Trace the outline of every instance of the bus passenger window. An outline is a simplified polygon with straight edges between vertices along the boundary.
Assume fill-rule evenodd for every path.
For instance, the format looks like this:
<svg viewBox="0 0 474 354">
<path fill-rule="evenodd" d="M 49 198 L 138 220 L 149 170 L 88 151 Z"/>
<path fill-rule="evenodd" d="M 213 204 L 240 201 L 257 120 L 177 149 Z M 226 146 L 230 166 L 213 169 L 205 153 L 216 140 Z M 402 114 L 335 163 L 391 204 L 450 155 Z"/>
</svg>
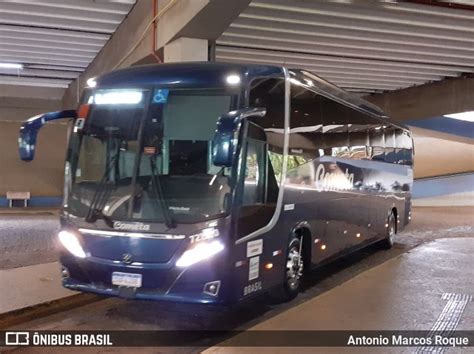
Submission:
<svg viewBox="0 0 474 354">
<path fill-rule="evenodd" d="M 383 128 L 382 124 L 379 124 L 370 128 L 369 135 L 369 141 L 372 148 L 371 155 L 372 160 L 380 161 L 384 161 L 385 150 L 385 144 Z"/>
<path fill-rule="evenodd" d="M 359 160 L 364 159 L 370 158 L 370 156 L 367 152 L 368 136 L 367 131 L 363 128 L 357 128 L 359 130 L 356 130 L 356 125 L 352 125 L 350 133 L 350 158 Z"/>
<path fill-rule="evenodd" d="M 332 150 L 332 155 L 333 157 L 342 158 L 348 158 L 350 157 L 349 148 L 348 146 L 342 146 L 338 147 L 334 147 Z"/>
<path fill-rule="evenodd" d="M 395 148 L 396 150 L 395 132 L 395 128 L 391 126 L 384 128 L 385 142 L 385 149 L 384 147 L 385 155 L 385 162 L 394 163 L 398 163 L 398 157 Z"/>
<path fill-rule="evenodd" d="M 359 160 L 368 158 L 367 157 L 367 147 L 365 146 L 351 146 L 350 149 L 350 158 Z"/>
</svg>

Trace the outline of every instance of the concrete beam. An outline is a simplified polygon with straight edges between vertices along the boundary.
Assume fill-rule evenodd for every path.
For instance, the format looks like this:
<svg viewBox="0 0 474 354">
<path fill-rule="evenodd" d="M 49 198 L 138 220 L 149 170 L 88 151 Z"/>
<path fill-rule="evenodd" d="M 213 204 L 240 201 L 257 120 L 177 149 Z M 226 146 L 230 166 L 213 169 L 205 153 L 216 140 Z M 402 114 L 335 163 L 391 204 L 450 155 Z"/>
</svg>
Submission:
<svg viewBox="0 0 474 354">
<path fill-rule="evenodd" d="M 56 100 L 50 99 L 34 98 L 28 97 L 0 97 L 0 123 L 5 121 L 10 122 L 14 121 L 17 122 L 22 122 L 27 119 L 38 114 L 52 111 L 61 110 L 61 100 L 57 99 Z"/>
<path fill-rule="evenodd" d="M 30 98 L 36 98 L 50 100 L 61 100 L 64 94 L 65 90 L 62 88 L 54 88 L 34 87 L 22 86 L 10 85 L 6 85 L 0 84 L 1 97 L 4 98 L 8 97 L 25 99 L 25 97 Z"/>
<path fill-rule="evenodd" d="M 460 173 L 473 172 L 474 160 L 474 146 L 471 139 L 461 138 L 457 139 L 453 138 L 448 140 L 447 138 L 448 134 L 437 133 L 429 130 L 412 127 L 414 142 L 415 153 L 414 162 L 414 178 L 420 178 L 456 174 Z"/>
<path fill-rule="evenodd" d="M 454 78 L 452 79 L 446 79 L 442 81 L 400 90 L 382 94 L 377 94 L 365 97 L 369 101 L 375 104 L 381 108 L 390 116 L 399 121 L 428 118 L 439 116 L 447 114 L 474 110 L 474 78 Z"/>
<path fill-rule="evenodd" d="M 251 0 L 179 0 L 164 13 L 157 23 L 156 38 L 153 37 L 153 26 L 150 26 L 144 37 L 140 38 L 152 20 L 155 13 L 155 0 L 151 1 L 138 1 L 129 14 L 97 56 L 82 75 L 69 86 L 63 98 L 63 107 L 68 108 L 74 108 L 77 104 L 82 90 L 88 78 L 110 71 L 118 67 L 125 67 L 138 63 L 148 63 L 159 62 L 153 50 L 158 51 L 168 43 L 182 37 L 187 37 L 199 39 L 214 40 L 220 36 L 228 27 L 233 20 L 247 7 Z M 157 0 L 157 10 L 163 9 L 171 0 Z M 136 44 L 140 42 L 130 55 L 122 63 L 122 60 Z"/>
<path fill-rule="evenodd" d="M 0 99 L 0 122 L 12 122 L 10 121 L 20 122 L 40 113 L 51 111 L 60 110 L 61 108 L 61 98 L 65 89 L 37 87 L 5 85 L 0 85 L 0 90 L 1 94 Z"/>
<path fill-rule="evenodd" d="M 153 31 L 149 30 L 140 42 L 140 38 L 145 29 L 151 21 L 153 17 L 153 12 L 154 1 L 138 1 L 128 15 L 89 66 L 79 78 L 72 83 L 66 91 L 63 100 L 63 108 L 75 108 L 79 100 L 81 92 L 86 83 L 87 79 L 105 73 L 114 69 L 120 61 L 135 45 L 139 40 L 140 43 L 130 56 L 121 63 L 120 67 L 126 67 L 151 54 L 153 50 Z"/>
<path fill-rule="evenodd" d="M 164 50 L 164 63 L 174 62 L 197 61 L 208 61 L 208 41 L 204 39 L 189 38 L 185 37 L 181 37 L 165 45 Z"/>
<path fill-rule="evenodd" d="M 158 38 L 158 48 L 170 41 L 182 37 L 205 39 L 212 41 L 216 40 L 230 25 L 239 15 L 243 11 L 247 8 L 252 0 L 234 0 L 230 1 L 226 0 L 180 0 L 174 8 L 170 10 L 170 23 L 173 16 L 179 16 L 186 7 L 193 8 L 195 12 L 193 16 L 188 16 L 189 20 L 185 23 L 181 22 L 181 26 L 175 26 L 173 34 L 166 37 Z M 163 32 L 166 21 L 161 21 L 162 25 L 158 24 L 158 35 Z"/>
</svg>

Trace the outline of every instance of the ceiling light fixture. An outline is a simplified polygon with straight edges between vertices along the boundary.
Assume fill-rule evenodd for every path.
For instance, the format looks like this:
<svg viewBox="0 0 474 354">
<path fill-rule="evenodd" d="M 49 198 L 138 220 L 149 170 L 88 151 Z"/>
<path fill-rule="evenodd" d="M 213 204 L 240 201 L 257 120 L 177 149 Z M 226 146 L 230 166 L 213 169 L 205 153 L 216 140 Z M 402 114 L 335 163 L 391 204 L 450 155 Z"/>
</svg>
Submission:
<svg viewBox="0 0 474 354">
<path fill-rule="evenodd" d="M 22 64 L 14 63 L 1 63 L 0 61 L 0 68 L 9 69 L 16 69 L 20 70 L 23 69 L 23 65 Z"/>
<path fill-rule="evenodd" d="M 460 120 L 471 122 L 474 122 L 474 111 L 468 111 L 464 112 L 444 115 L 444 117 Z"/>
</svg>

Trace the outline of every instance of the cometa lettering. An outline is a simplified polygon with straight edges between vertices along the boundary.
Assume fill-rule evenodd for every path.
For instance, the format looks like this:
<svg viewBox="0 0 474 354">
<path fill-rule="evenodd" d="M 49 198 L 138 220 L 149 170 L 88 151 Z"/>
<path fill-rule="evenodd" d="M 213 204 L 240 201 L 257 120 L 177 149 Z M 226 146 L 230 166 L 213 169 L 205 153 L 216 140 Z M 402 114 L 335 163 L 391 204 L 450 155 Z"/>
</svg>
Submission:
<svg viewBox="0 0 474 354">
<path fill-rule="evenodd" d="M 141 231 L 148 231 L 150 230 L 150 226 L 149 224 L 137 223 L 125 223 L 117 221 L 113 224 L 114 229 L 119 230 Z"/>
<path fill-rule="evenodd" d="M 315 179 L 316 187 L 321 189 L 328 190 L 341 190 L 352 189 L 354 182 L 354 173 L 349 173 L 349 169 L 346 169 L 344 174 L 337 172 L 326 172 L 325 165 L 321 164 L 317 166 Z"/>
</svg>

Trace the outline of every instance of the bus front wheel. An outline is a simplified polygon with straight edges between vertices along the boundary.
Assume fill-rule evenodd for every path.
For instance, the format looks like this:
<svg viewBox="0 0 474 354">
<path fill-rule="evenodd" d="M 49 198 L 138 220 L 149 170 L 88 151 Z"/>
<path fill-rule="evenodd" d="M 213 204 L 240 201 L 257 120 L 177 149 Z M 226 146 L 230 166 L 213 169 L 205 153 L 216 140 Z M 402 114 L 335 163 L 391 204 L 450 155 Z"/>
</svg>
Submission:
<svg viewBox="0 0 474 354">
<path fill-rule="evenodd" d="M 300 290 L 303 276 L 304 264 L 302 255 L 303 253 L 302 247 L 303 245 L 302 240 L 295 235 L 293 235 L 289 243 L 286 260 L 284 278 L 283 284 L 270 293 L 271 300 L 278 303 L 290 301 L 296 297 Z"/>
<path fill-rule="evenodd" d="M 384 249 L 390 249 L 392 248 L 394 244 L 394 240 L 396 232 L 396 222 L 395 217 L 393 211 L 391 211 L 389 216 L 387 220 L 386 231 L 386 237 L 382 240 L 380 244 L 383 250 Z"/>
</svg>

